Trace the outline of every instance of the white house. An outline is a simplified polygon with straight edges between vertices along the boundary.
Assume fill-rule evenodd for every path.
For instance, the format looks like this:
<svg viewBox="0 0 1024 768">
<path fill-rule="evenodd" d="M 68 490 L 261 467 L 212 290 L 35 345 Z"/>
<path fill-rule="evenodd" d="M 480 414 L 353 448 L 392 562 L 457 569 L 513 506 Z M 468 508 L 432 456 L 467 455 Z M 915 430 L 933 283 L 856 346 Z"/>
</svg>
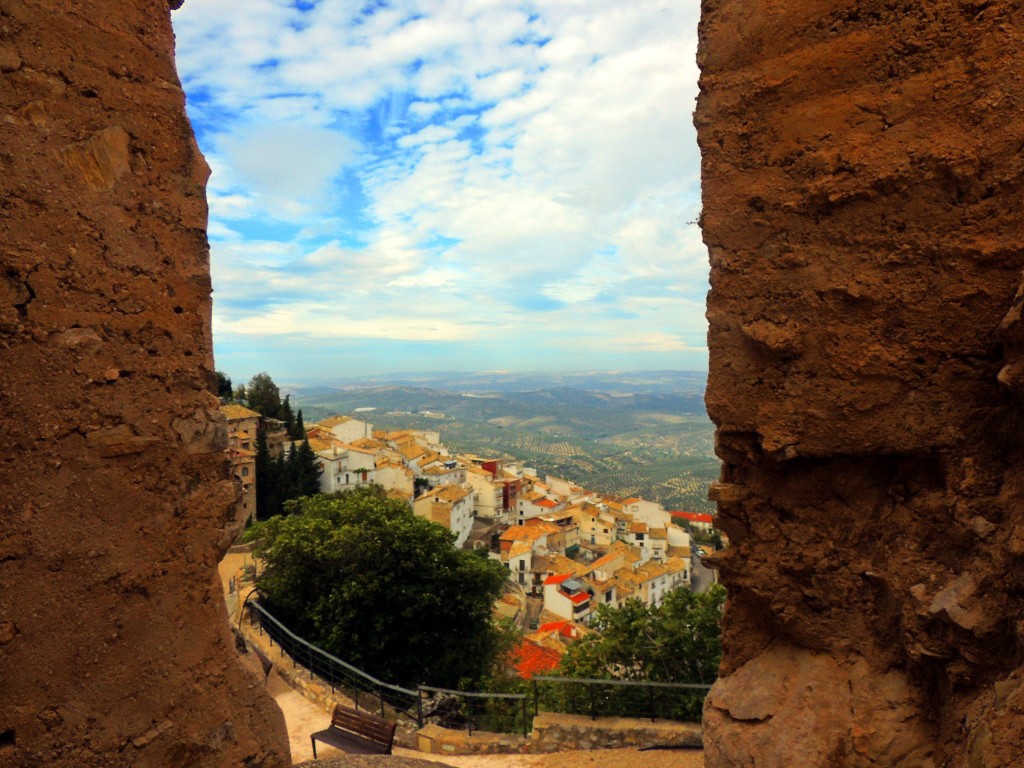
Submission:
<svg viewBox="0 0 1024 768">
<path fill-rule="evenodd" d="M 645 523 L 652 528 L 663 528 L 671 523 L 671 514 L 658 502 L 649 501 L 635 497 L 626 499 L 622 503 L 623 510 L 631 515 L 635 521 Z"/>
<path fill-rule="evenodd" d="M 323 494 L 349 490 L 376 482 L 375 473 L 375 458 L 373 453 L 342 444 L 336 443 L 329 447 L 315 451 L 317 462 L 321 468 L 320 489 Z"/>
<path fill-rule="evenodd" d="M 461 485 L 467 482 L 467 469 L 453 459 L 436 461 L 428 466 L 423 466 L 418 474 L 426 479 L 430 488 L 448 485 Z"/>
<path fill-rule="evenodd" d="M 377 466 L 374 473 L 376 483 L 386 490 L 399 494 L 410 500 L 414 497 L 414 473 L 401 463 L 386 462 Z"/>
<path fill-rule="evenodd" d="M 563 511 L 566 507 L 565 500 L 554 500 L 537 491 L 518 497 L 518 522 L 521 524 L 527 520 L 545 514 L 555 514 Z"/>
<path fill-rule="evenodd" d="M 544 582 L 544 609 L 549 611 L 565 619 L 580 623 L 585 623 L 591 614 L 591 595 L 583 581 L 569 574 L 559 574 L 548 577 Z"/>
<path fill-rule="evenodd" d="M 317 422 L 319 426 L 330 431 L 337 440 L 350 444 L 358 440 L 373 438 L 373 429 L 371 424 L 346 416 L 334 416 Z"/>
<path fill-rule="evenodd" d="M 455 546 L 460 547 L 465 543 L 471 531 L 473 522 L 474 494 L 471 488 L 449 485 L 429 490 L 413 501 L 413 511 L 417 515 L 446 527 L 457 535 Z"/>
<path fill-rule="evenodd" d="M 491 519 L 504 519 L 503 495 L 504 483 L 496 481 L 493 473 L 472 463 L 466 469 L 466 483 L 470 485 L 476 493 L 476 516 Z"/>
</svg>

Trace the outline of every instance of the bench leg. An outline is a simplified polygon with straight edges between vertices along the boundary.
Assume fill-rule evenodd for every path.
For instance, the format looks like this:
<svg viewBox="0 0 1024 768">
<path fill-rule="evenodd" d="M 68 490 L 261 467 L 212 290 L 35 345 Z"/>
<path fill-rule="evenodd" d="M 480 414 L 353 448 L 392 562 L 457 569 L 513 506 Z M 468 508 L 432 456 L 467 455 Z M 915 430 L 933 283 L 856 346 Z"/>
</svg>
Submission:
<svg viewBox="0 0 1024 768">
<path fill-rule="evenodd" d="M 311 737 L 311 741 L 313 754 L 313 759 L 316 760 L 317 758 L 316 752 L 315 739 Z"/>
</svg>

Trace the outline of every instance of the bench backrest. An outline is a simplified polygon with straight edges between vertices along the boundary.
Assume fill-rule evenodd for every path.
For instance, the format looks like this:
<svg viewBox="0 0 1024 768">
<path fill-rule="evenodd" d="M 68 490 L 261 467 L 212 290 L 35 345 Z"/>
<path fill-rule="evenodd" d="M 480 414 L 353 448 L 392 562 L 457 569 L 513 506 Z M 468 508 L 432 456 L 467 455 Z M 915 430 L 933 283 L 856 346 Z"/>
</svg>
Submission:
<svg viewBox="0 0 1024 768">
<path fill-rule="evenodd" d="M 332 726 L 356 733 L 373 741 L 388 745 L 392 744 L 397 724 L 368 712 L 359 711 L 342 705 L 337 705 L 332 716 Z"/>
</svg>

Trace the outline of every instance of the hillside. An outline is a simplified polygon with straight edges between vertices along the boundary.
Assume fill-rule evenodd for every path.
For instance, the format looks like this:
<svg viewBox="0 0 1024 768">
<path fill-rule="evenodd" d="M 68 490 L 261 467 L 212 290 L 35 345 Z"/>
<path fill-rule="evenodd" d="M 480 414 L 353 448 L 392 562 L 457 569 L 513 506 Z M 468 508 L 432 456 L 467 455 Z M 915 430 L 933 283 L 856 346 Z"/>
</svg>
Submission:
<svg viewBox="0 0 1024 768">
<path fill-rule="evenodd" d="M 713 428 L 703 408 L 703 374 L 687 372 L 660 372 L 639 374 L 596 373 L 567 375 L 441 374 L 313 387 L 291 387 L 294 405 L 303 409 L 307 423 L 334 413 L 354 413 L 383 429 L 414 428 L 438 430 L 452 450 L 488 455 L 502 455 L 543 472 L 566 477 L 594 490 L 626 496 L 639 495 L 674 508 L 713 512 L 714 506 L 706 500 L 707 485 L 718 477 L 718 462 L 713 453 Z"/>
</svg>

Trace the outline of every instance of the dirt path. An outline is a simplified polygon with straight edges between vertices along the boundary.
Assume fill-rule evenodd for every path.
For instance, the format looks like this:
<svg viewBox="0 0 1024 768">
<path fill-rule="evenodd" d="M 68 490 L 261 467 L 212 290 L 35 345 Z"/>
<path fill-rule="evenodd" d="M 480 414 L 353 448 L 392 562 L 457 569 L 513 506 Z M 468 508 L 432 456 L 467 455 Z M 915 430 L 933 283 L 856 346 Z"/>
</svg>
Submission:
<svg viewBox="0 0 1024 768">
<path fill-rule="evenodd" d="M 415 757 L 444 764 L 456 768 L 703 768 L 703 753 L 699 750 L 665 750 L 605 749 L 582 751 L 572 751 L 530 755 L 513 754 L 491 755 L 433 755 L 397 748 L 394 754 L 406 757 Z"/>
</svg>

